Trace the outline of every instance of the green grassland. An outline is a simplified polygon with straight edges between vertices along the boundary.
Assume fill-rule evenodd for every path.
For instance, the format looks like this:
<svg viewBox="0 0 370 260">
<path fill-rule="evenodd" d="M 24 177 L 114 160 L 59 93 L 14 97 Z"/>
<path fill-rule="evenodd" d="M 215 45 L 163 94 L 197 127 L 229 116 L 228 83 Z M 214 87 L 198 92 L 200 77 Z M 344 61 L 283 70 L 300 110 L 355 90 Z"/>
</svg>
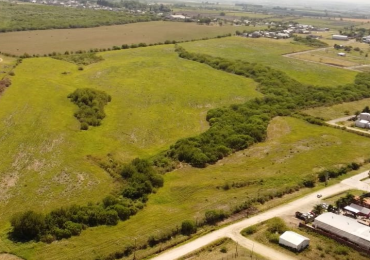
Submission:
<svg viewBox="0 0 370 260">
<path fill-rule="evenodd" d="M 257 228 L 257 232 L 251 235 L 244 235 L 247 237 L 255 240 L 266 245 L 284 253 L 289 255 L 294 256 L 302 260 L 316 259 L 339 260 L 356 259 L 360 260 L 364 260 L 369 259 L 365 254 L 362 254 L 353 249 L 346 246 L 340 245 L 334 240 L 307 230 L 297 228 L 296 226 L 288 226 L 288 230 L 295 232 L 304 236 L 310 239 L 309 247 L 302 251 L 303 252 L 296 253 L 289 250 L 269 241 L 266 235 L 268 227 L 268 222 L 271 222 L 271 219 L 254 226 Z"/>
<path fill-rule="evenodd" d="M 184 260 L 188 259 L 197 260 L 214 260 L 233 259 L 237 260 L 248 259 L 248 258 L 256 260 L 264 260 L 267 259 L 249 250 L 242 247 L 229 238 L 225 238 L 219 240 L 196 251 L 185 256 L 180 258 L 179 260 Z"/>
<path fill-rule="evenodd" d="M 362 100 L 353 102 L 349 102 L 336 105 L 328 107 L 321 107 L 310 109 L 304 110 L 303 112 L 310 115 L 323 118 L 326 120 L 330 120 L 347 116 L 348 115 L 354 115 L 356 111 L 362 111 L 366 106 L 370 106 L 370 99 L 364 99 Z"/>
<path fill-rule="evenodd" d="M 320 19 L 308 18 L 301 18 L 299 19 L 294 20 L 294 22 L 297 22 L 301 24 L 313 25 L 313 26 L 329 28 L 332 30 L 340 30 L 344 28 L 345 27 L 355 26 L 361 24 L 357 22 L 343 20 L 343 21 L 336 19 L 330 19 L 330 20 L 327 18 Z"/>
<path fill-rule="evenodd" d="M 32 30 L 36 30 L 68 28 L 80 28 L 95 27 L 105 25 L 124 24 L 143 21 L 150 21 L 158 18 L 154 16 L 146 15 L 136 15 L 125 12 L 114 12 L 102 10 L 95 10 L 79 8 L 70 8 L 54 6 L 31 4 L 25 4 L 9 3 L 2 1 L 0 3 L 0 32 Z"/>
<path fill-rule="evenodd" d="M 95 28 L 73 29 L 48 30 L 5 33 L 1 35 L 0 48 L 1 52 L 21 55 L 25 53 L 31 54 L 48 54 L 54 52 L 59 52 L 85 50 L 97 48 L 110 48 L 115 45 L 120 46 L 123 44 L 136 44 L 141 43 L 152 44 L 162 42 L 169 40 L 183 41 L 206 38 L 212 38 L 219 35 L 234 34 L 236 30 L 244 30 L 250 28 L 246 26 L 236 27 L 230 25 L 220 26 L 216 25 L 214 26 L 200 25 L 193 23 L 156 21 L 158 22 L 147 22 L 123 25 L 109 26 L 104 26 Z"/>
<path fill-rule="evenodd" d="M 16 59 L 11 57 L 8 57 L 0 54 L 0 80 L 10 72 L 8 71 L 11 71 L 16 62 Z"/>
<path fill-rule="evenodd" d="M 275 69 L 280 70 L 286 73 L 291 77 L 303 83 L 321 86 L 330 86 L 334 87 L 339 85 L 353 82 L 356 72 L 345 70 L 324 65 L 314 64 L 299 60 L 284 57 L 281 55 L 289 53 L 310 50 L 310 47 L 291 43 L 292 39 L 284 40 L 278 40 L 263 38 L 256 39 L 236 37 L 231 38 L 217 39 L 198 42 L 192 42 L 181 44 L 190 52 L 197 52 L 232 59 L 240 59 L 250 62 L 254 62 L 269 66 Z"/>
<path fill-rule="evenodd" d="M 1 131 L 0 144 L 1 157 L 0 170 L 0 228 L 6 226 L 11 214 L 25 208 L 46 212 L 53 208 L 74 203 L 84 204 L 90 201 L 97 201 L 113 190 L 114 184 L 110 176 L 91 161 L 87 156 L 104 157 L 109 153 L 116 158 L 126 162 L 138 156 L 142 158 L 149 157 L 166 148 L 180 138 L 195 135 L 206 130 L 209 126 L 205 119 L 206 111 L 212 108 L 245 101 L 251 98 L 261 96 L 255 89 L 256 85 L 252 80 L 212 70 L 207 66 L 179 59 L 175 53 L 173 44 L 166 46 L 102 53 L 104 61 L 85 67 L 84 71 L 79 71 L 76 65 L 48 58 L 26 59 L 16 69 L 13 84 L 0 99 L 0 127 Z M 66 96 L 82 86 L 104 90 L 113 97 L 105 109 L 107 116 L 102 122 L 102 126 L 85 131 L 79 131 L 80 124 L 72 114 L 78 109 Z M 5 249 L 0 245 L 0 251 Z"/>
<path fill-rule="evenodd" d="M 106 255 L 120 249 L 126 244 L 132 244 L 134 236 L 138 238 L 138 243 L 145 242 L 148 236 L 163 233 L 179 225 L 185 219 L 200 220 L 207 209 L 221 209 L 228 210 L 248 198 L 259 196 L 278 189 L 284 189 L 299 182 L 304 177 L 325 167 L 338 166 L 354 161 L 360 161 L 369 157 L 370 153 L 367 148 L 370 144 L 369 139 L 355 135 L 336 129 L 312 125 L 297 119 L 289 118 L 275 118 L 269 127 L 269 140 L 247 150 L 239 152 L 205 169 L 195 169 L 188 166 L 165 175 L 165 185 L 155 194 L 150 195 L 147 207 L 129 220 L 111 228 L 103 226 L 89 229 L 83 232 L 80 236 L 47 245 L 40 243 L 15 244 L 7 240 L 4 232 L 1 237 L 0 250 L 7 250 L 27 259 L 92 259 L 99 254 Z M 227 183 L 262 180 L 263 184 L 255 184 L 242 188 L 232 188 L 228 190 L 224 190 L 220 187 Z M 352 149 L 355 145 L 359 149 Z"/>
</svg>

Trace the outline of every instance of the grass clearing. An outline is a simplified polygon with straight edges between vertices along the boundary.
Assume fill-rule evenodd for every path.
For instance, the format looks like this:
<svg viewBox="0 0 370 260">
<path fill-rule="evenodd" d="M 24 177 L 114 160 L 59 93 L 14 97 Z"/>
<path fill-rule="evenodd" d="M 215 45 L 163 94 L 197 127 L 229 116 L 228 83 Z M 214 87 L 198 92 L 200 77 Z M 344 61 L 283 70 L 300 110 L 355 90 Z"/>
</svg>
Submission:
<svg viewBox="0 0 370 260">
<path fill-rule="evenodd" d="M 196 260 L 218 260 L 231 259 L 240 260 L 248 258 L 252 259 L 259 260 L 267 260 L 265 258 L 253 252 L 253 253 L 249 250 L 242 247 L 229 238 L 223 238 L 200 249 L 183 257 L 179 258 L 179 260 L 185 260 L 189 259 Z"/>
<path fill-rule="evenodd" d="M 360 24 L 360 23 L 343 19 L 343 21 L 335 19 L 329 19 L 325 18 L 321 19 L 307 18 L 300 18 L 300 19 L 293 20 L 301 24 L 306 24 L 320 27 L 329 28 L 332 30 L 340 30 L 344 28 L 345 27 L 355 26 Z"/>
<path fill-rule="evenodd" d="M 16 62 L 16 58 L 8 57 L 0 54 L 0 80 L 10 72 L 8 71 L 11 71 Z"/>
<path fill-rule="evenodd" d="M 369 98 L 367 99 L 363 99 L 363 100 L 345 103 L 340 104 L 331 106 L 329 107 L 321 107 L 310 109 L 304 110 L 303 112 L 312 116 L 321 117 L 328 121 L 334 119 L 344 117 L 348 115 L 354 115 L 356 111 L 362 111 L 366 106 L 370 106 L 370 100 Z"/>
<path fill-rule="evenodd" d="M 216 71 L 204 65 L 180 59 L 174 51 L 174 45 L 101 53 L 105 60 L 88 66 L 81 72 L 75 64 L 48 58 L 26 59 L 16 70 L 12 85 L 0 99 L 0 154 L 0 228 L 6 226 L 11 215 L 23 208 L 46 211 L 58 207 L 74 203 L 83 204 L 96 201 L 108 194 L 115 187 L 110 176 L 91 161 L 87 156 L 104 157 L 109 153 L 119 160 L 128 161 L 136 157 L 149 157 L 163 150 L 180 138 L 195 135 L 206 130 L 209 126 L 205 119 L 206 112 L 212 108 L 242 102 L 261 95 L 255 91 L 256 83 L 249 79 Z M 105 108 L 106 117 L 101 126 L 85 131 L 79 131 L 80 124 L 73 114 L 78 108 L 66 97 L 75 90 L 75 88 L 87 87 L 106 91 L 113 99 Z"/>
<path fill-rule="evenodd" d="M 281 56 L 290 53 L 311 50 L 312 48 L 302 45 L 291 43 L 292 39 L 284 40 L 278 40 L 263 38 L 256 39 L 237 37 L 230 37 L 232 38 L 214 39 L 205 41 L 185 43 L 181 44 L 187 51 L 207 54 L 232 59 L 239 59 L 251 62 L 259 63 L 287 73 L 291 77 L 303 83 L 313 85 L 334 87 L 342 84 L 353 83 L 356 72 L 328 66 L 311 63 L 299 60 Z"/>
<path fill-rule="evenodd" d="M 272 223 L 273 219 L 270 219 L 252 227 L 256 227 L 256 232 L 251 235 L 244 235 L 247 237 L 289 255 L 297 257 L 302 260 L 316 259 L 335 260 L 342 260 L 353 259 L 364 260 L 369 259 L 368 256 L 358 252 L 355 250 L 346 246 L 338 244 L 336 241 L 324 236 L 320 235 L 308 230 L 300 229 L 294 225 L 289 225 L 288 230 L 295 232 L 304 236 L 310 239 L 310 243 L 308 248 L 299 253 L 295 253 L 276 244 L 269 241 L 267 234 L 269 234 L 267 230 L 269 225 L 268 223 Z M 270 234 L 270 239 L 272 237 Z"/>
<path fill-rule="evenodd" d="M 194 23 L 156 21 L 158 22 L 145 22 L 125 25 L 103 26 L 95 28 L 46 30 L 18 32 L 5 33 L 1 35 L 0 48 L 1 52 L 19 55 L 26 53 L 31 54 L 48 54 L 52 52 L 59 52 L 84 50 L 88 50 L 92 48 L 110 48 L 115 45 L 120 46 L 123 44 L 136 44 L 141 43 L 152 44 L 171 40 L 181 41 L 206 38 L 210 38 L 230 33 L 234 34 L 236 30 L 243 30 L 249 28 L 246 26 L 236 27 L 229 25 L 222 26 L 214 25 L 216 26 L 198 25 Z"/>
<path fill-rule="evenodd" d="M 328 167 L 343 165 L 353 161 L 360 161 L 370 157 L 370 153 L 367 148 L 370 144 L 370 139 L 355 135 L 336 129 L 312 125 L 294 118 L 275 118 L 269 127 L 269 140 L 254 146 L 247 150 L 239 152 L 205 169 L 197 169 L 185 167 L 165 175 L 165 185 L 155 194 L 150 195 L 147 207 L 129 220 L 111 228 L 103 226 L 86 230 L 80 236 L 48 245 L 40 243 L 15 244 L 6 239 L 4 232 L 0 238 L 0 250 L 7 250 L 28 259 L 69 259 L 73 258 L 92 259 L 98 255 L 106 255 L 120 249 L 126 244 L 133 244 L 133 238 L 138 237 L 138 243 L 145 241 L 149 235 L 155 235 L 180 225 L 183 220 L 187 219 L 200 220 L 208 209 L 221 209 L 228 210 L 248 198 L 266 194 L 279 189 L 284 189 L 301 181 L 303 177 Z M 241 188 L 232 188 L 226 191 L 221 188 L 225 183 L 259 180 L 264 179 L 263 184 L 255 184 Z M 352 149 L 355 145 L 359 149 Z"/>
</svg>

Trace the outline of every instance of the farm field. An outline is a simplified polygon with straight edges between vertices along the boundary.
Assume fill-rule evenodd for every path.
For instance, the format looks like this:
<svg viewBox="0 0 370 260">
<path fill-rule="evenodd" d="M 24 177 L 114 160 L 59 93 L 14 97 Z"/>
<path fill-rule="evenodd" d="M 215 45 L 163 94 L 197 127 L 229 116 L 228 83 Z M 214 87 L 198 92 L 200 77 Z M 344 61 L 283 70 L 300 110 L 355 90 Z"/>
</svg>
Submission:
<svg viewBox="0 0 370 260">
<path fill-rule="evenodd" d="M 87 50 L 97 48 L 110 48 L 115 45 L 120 46 L 123 44 L 136 44 L 141 43 L 152 44 L 171 40 L 181 41 L 206 38 L 207 37 L 211 38 L 220 35 L 224 35 L 229 33 L 234 34 L 236 30 L 241 30 L 248 29 L 248 26 L 235 27 L 230 25 L 220 26 L 216 26 L 198 25 L 194 23 L 172 22 L 156 21 L 158 22 L 147 22 L 123 25 L 105 26 L 93 28 L 73 29 L 44 30 L 6 33 L 1 35 L 0 48 L 0 52 L 21 55 L 25 53 L 31 54 L 48 54 L 54 52 L 59 52 L 83 50 Z"/>
<path fill-rule="evenodd" d="M 304 110 L 303 112 L 310 115 L 317 117 L 321 117 L 328 121 L 334 119 L 344 117 L 348 115 L 354 115 L 356 111 L 362 111 L 366 106 L 370 106 L 370 99 L 364 99 L 362 100 L 353 102 L 349 102 L 336 105 L 328 107 L 321 107 L 310 109 Z"/>
<path fill-rule="evenodd" d="M 356 259 L 361 260 L 366 260 L 370 258 L 346 246 L 340 245 L 335 241 L 331 239 L 313 232 L 299 228 L 294 225 L 286 225 L 285 229 L 295 232 L 304 236 L 310 239 L 310 243 L 308 248 L 299 253 L 296 253 L 282 247 L 275 243 L 269 241 L 267 235 L 269 235 L 271 240 L 273 235 L 268 231 L 269 223 L 277 222 L 275 218 L 263 222 L 252 227 L 256 227 L 256 233 L 249 235 L 245 234 L 246 237 L 253 239 L 268 246 L 292 256 L 295 256 L 301 260 L 317 259 L 338 260 Z M 280 222 L 284 223 L 282 219 L 276 219 Z M 279 235 L 273 234 L 278 238 Z"/>
<path fill-rule="evenodd" d="M 292 44 L 291 39 L 285 40 L 276 40 L 264 38 L 255 39 L 251 38 L 233 37 L 232 38 L 214 39 L 205 41 L 184 43 L 180 45 L 190 52 L 196 52 L 232 59 L 239 59 L 251 62 L 259 63 L 282 71 L 286 73 L 291 77 L 303 83 L 313 85 L 335 87 L 342 84 L 352 83 L 357 72 L 341 69 L 319 64 L 315 64 L 282 56 L 284 54 L 303 51 L 312 49 L 304 45 Z"/>
<path fill-rule="evenodd" d="M 80 236 L 50 244 L 35 243 L 15 244 L 9 241 L 3 232 L 1 236 L 0 250 L 6 250 L 28 259 L 71 259 L 72 257 L 80 259 L 92 259 L 98 255 L 106 255 L 120 249 L 124 244 L 133 244 L 133 237 L 137 237 L 139 244 L 145 241 L 149 235 L 158 235 L 181 224 L 184 219 L 200 220 L 208 209 L 229 209 L 251 197 L 262 196 L 278 189 L 284 189 L 295 185 L 305 177 L 326 167 L 338 166 L 354 161 L 361 161 L 369 157 L 370 153 L 367 148 L 370 144 L 370 139 L 355 135 L 336 129 L 312 125 L 300 120 L 291 118 L 275 118 L 269 126 L 269 136 L 268 141 L 256 145 L 249 149 L 237 153 L 205 169 L 198 169 L 186 167 L 165 175 L 165 185 L 155 194 L 150 195 L 147 207 L 129 220 L 112 227 L 103 227 L 91 228 L 83 232 Z M 250 181 L 254 184 L 241 188 L 231 188 L 225 191 L 222 187 L 227 183 L 231 184 Z M 355 144 L 359 149 L 351 149 Z M 259 184 L 262 177 L 264 184 Z"/>
<path fill-rule="evenodd" d="M 7 226 L 10 216 L 24 207 L 30 209 L 48 211 L 53 208 L 74 203 L 85 204 L 90 201 L 95 202 L 111 192 L 114 187 L 111 177 L 88 158 L 89 155 L 97 158 L 106 157 L 108 153 L 117 159 L 126 162 L 136 157 L 147 158 L 163 150 L 180 138 L 195 135 L 206 130 L 209 126 L 205 119 L 206 112 L 212 108 L 242 102 L 261 95 L 255 91 L 256 84 L 251 80 L 241 77 L 216 71 L 207 66 L 180 59 L 174 51 L 174 45 L 167 45 L 148 48 L 101 53 L 105 60 L 86 67 L 80 72 L 74 64 L 47 58 L 26 59 L 16 68 L 12 86 L 7 89 L 0 99 L 0 152 L 0 230 Z M 100 127 L 92 128 L 87 131 L 80 131 L 80 124 L 72 114 L 78 109 L 66 96 L 81 87 L 90 87 L 106 91 L 113 97 L 105 110 L 107 115 Z M 0 252 L 4 249 L 0 243 Z"/>
</svg>

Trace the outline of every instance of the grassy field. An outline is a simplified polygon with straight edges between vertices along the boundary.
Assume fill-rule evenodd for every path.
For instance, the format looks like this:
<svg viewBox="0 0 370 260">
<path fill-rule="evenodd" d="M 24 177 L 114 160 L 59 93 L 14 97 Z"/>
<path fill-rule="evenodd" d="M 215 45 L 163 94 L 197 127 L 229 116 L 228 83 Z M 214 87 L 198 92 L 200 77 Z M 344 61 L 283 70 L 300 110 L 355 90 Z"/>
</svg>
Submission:
<svg viewBox="0 0 370 260">
<path fill-rule="evenodd" d="M 180 258 L 179 260 L 184 260 L 188 259 L 197 260 L 224 260 L 231 259 L 240 260 L 244 259 L 259 260 L 265 260 L 267 259 L 255 253 L 253 253 L 249 250 L 242 247 L 229 238 L 225 238 L 215 242 L 209 245 L 204 247 L 197 251 Z"/>
<path fill-rule="evenodd" d="M 301 24 L 306 24 L 321 27 L 329 28 L 332 30 L 340 30 L 344 28 L 345 27 L 355 26 L 360 24 L 360 23 L 352 21 L 345 20 L 341 21 L 340 20 L 330 19 L 330 20 L 326 18 L 322 19 L 306 18 L 301 18 L 299 19 L 293 20 Z"/>
<path fill-rule="evenodd" d="M 12 69 L 16 61 L 16 59 L 14 58 L 5 56 L 0 54 L 0 80 Z"/>
<path fill-rule="evenodd" d="M 148 157 L 166 148 L 180 138 L 198 134 L 209 127 L 205 119 L 206 111 L 214 107 L 243 102 L 260 94 L 255 91 L 256 84 L 248 79 L 225 73 L 221 73 L 201 64 L 179 59 L 174 51 L 174 45 L 165 46 L 103 53 L 104 61 L 85 67 L 84 71 L 79 71 L 76 65 L 48 58 L 27 59 L 16 69 L 13 84 L 0 99 L 0 154 L 0 229 L 6 226 L 10 216 L 21 209 L 30 209 L 48 211 L 53 208 L 74 203 L 84 204 L 90 201 L 96 201 L 110 192 L 114 185 L 109 175 L 89 160 L 87 156 L 104 157 L 109 153 L 124 162 L 139 156 Z M 107 117 L 103 121 L 102 126 L 85 131 L 79 131 L 79 123 L 72 115 L 78 108 L 67 99 L 67 95 L 82 87 L 89 87 L 104 90 L 113 97 L 112 101 L 106 108 Z M 5 249 L 0 243 L 0 251 Z M 69 72 L 68 76 L 61 73 Z"/>
<path fill-rule="evenodd" d="M 357 72 L 311 63 L 281 56 L 288 53 L 298 52 L 311 49 L 307 46 L 292 44 L 291 39 L 285 40 L 276 40 L 264 38 L 256 39 L 237 37 L 231 38 L 217 39 L 198 42 L 192 42 L 181 44 L 186 49 L 191 52 L 198 52 L 231 59 L 241 59 L 250 62 L 260 63 L 285 72 L 291 77 L 303 83 L 322 86 L 337 86 L 341 84 L 352 83 Z"/>
<path fill-rule="evenodd" d="M 25 53 L 32 54 L 47 54 L 54 51 L 59 52 L 83 50 L 87 50 L 91 48 L 110 48 L 115 45 L 121 46 L 123 44 L 144 43 L 148 44 L 162 42 L 169 40 L 183 41 L 208 37 L 214 37 L 230 33 L 234 34 L 236 30 L 240 30 L 249 29 L 246 26 L 236 27 L 230 25 L 220 26 L 216 26 L 198 25 L 194 23 L 172 22 L 167 22 L 160 21 L 156 22 L 140 23 L 112 26 L 104 26 L 95 28 L 79 29 L 67 29 L 19 32 L 6 33 L 1 35 L 0 48 L 1 52 L 20 55 Z"/>
<path fill-rule="evenodd" d="M 266 224 L 272 220 L 268 220 L 257 225 L 257 232 L 251 235 L 246 235 L 248 238 L 253 239 L 268 246 L 285 253 L 286 254 L 297 257 L 301 260 L 321 259 L 330 260 L 346 260 L 351 259 L 366 260 L 370 258 L 360 253 L 355 250 L 343 245 L 338 244 L 337 242 L 331 239 L 321 235 L 306 230 L 300 229 L 292 225 L 288 227 L 288 230 L 293 231 L 302 235 L 310 239 L 310 243 L 308 248 L 299 253 L 295 253 L 276 244 L 270 242 L 266 236 L 268 225 Z"/>
<path fill-rule="evenodd" d="M 367 53 L 361 53 L 357 51 L 351 51 L 350 53 L 346 53 L 345 57 L 338 56 L 338 52 L 341 52 L 341 50 L 336 50 L 333 48 L 328 49 L 314 51 L 312 52 L 299 54 L 294 56 L 295 57 L 301 59 L 333 65 L 343 67 L 348 67 L 366 65 L 370 65 L 370 58 L 365 56 Z M 368 50 L 367 46 L 364 51 Z"/>
<path fill-rule="evenodd" d="M 39 243 L 14 244 L 7 239 L 3 231 L 0 243 L 0 250 L 9 251 L 28 259 L 92 259 L 98 255 L 105 255 L 113 252 L 126 244 L 132 244 L 134 236 L 138 238 L 138 243 L 145 241 L 149 235 L 159 234 L 177 226 L 185 219 L 200 220 L 207 209 L 223 209 L 227 210 L 240 203 L 245 199 L 294 185 L 304 177 L 326 167 L 342 165 L 349 162 L 362 160 L 369 157 L 370 153 L 367 148 L 370 144 L 369 139 L 335 129 L 317 126 L 292 118 L 275 118 L 269 128 L 269 138 L 267 142 L 259 144 L 249 149 L 235 154 L 206 169 L 197 169 L 186 167 L 165 175 L 165 186 L 155 194 L 151 195 L 147 207 L 129 220 L 113 227 L 104 227 L 92 228 L 83 232 L 80 236 L 48 245 Z M 227 183 L 250 181 L 259 181 L 263 177 L 263 184 L 255 184 L 242 188 L 232 188 L 226 191 L 219 187 Z M 355 144 L 358 149 L 351 149 Z M 103 122 L 103 126 L 109 122 Z"/>
<path fill-rule="evenodd" d="M 324 118 L 326 120 L 330 120 L 347 116 L 347 114 L 350 115 L 354 115 L 356 111 L 362 111 L 366 106 L 370 106 L 370 99 L 363 99 L 363 100 L 352 102 L 344 103 L 328 107 L 322 107 L 304 110 L 303 112 L 310 115 Z"/>
</svg>

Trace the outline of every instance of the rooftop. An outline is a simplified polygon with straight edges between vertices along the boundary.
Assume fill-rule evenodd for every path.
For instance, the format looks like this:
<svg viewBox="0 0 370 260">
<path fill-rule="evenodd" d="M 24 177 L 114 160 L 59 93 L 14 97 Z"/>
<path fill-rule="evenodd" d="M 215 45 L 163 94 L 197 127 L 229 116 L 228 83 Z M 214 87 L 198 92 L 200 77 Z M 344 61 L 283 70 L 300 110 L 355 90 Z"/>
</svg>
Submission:
<svg viewBox="0 0 370 260">
<path fill-rule="evenodd" d="M 370 227 L 368 227 L 357 222 L 357 221 L 358 220 L 347 217 L 341 215 L 337 215 L 333 213 L 324 213 L 316 218 L 315 220 L 328 225 L 353 235 L 361 238 L 370 242 Z"/>
<path fill-rule="evenodd" d="M 294 232 L 290 231 L 285 231 L 280 237 L 280 239 L 285 239 L 283 240 L 288 241 L 293 244 L 297 246 L 301 244 L 303 241 L 308 240 L 310 239 Z"/>
</svg>

